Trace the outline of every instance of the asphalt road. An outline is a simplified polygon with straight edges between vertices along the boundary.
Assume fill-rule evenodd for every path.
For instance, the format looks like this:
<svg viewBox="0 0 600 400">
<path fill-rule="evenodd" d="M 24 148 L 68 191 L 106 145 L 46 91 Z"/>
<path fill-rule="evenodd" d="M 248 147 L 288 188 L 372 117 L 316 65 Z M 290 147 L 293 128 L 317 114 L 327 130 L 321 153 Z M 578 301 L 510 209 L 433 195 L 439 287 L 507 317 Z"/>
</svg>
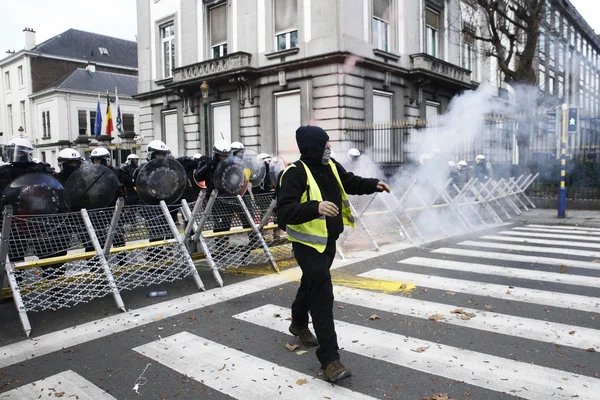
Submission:
<svg viewBox="0 0 600 400">
<path fill-rule="evenodd" d="M 223 273 L 224 288 L 216 288 L 208 270 L 200 272 L 208 290 L 199 294 L 192 279 L 123 294 L 124 301 L 131 309 L 126 314 L 118 311 L 110 297 L 69 309 L 31 314 L 32 336 L 25 341 L 13 303 L 0 304 L 0 399 L 58 398 L 73 399 L 231 399 L 344 399 L 348 398 L 437 399 L 495 399 L 600 399 L 600 229 L 588 228 L 511 225 L 380 256 L 356 263 L 340 263 L 333 273 L 336 299 L 334 311 L 343 364 L 352 370 L 354 376 L 333 386 L 318 377 L 319 364 L 312 349 L 287 350 L 284 345 L 300 343 L 287 332 L 289 312 L 300 274 L 293 264 L 277 275 L 262 267 Z M 152 289 L 168 290 L 167 297 L 147 298 L 144 293 Z"/>
</svg>

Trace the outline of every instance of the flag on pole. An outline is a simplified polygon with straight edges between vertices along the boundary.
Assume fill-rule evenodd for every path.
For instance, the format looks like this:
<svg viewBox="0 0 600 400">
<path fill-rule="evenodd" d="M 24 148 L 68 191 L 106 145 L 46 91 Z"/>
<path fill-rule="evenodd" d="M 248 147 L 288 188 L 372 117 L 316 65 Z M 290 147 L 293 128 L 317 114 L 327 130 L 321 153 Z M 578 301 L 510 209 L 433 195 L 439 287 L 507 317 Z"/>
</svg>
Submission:
<svg viewBox="0 0 600 400">
<path fill-rule="evenodd" d="M 102 118 L 101 114 L 100 97 L 98 93 L 98 100 L 96 114 L 94 128 L 94 135 L 97 137 L 101 135 L 102 127 Z"/>
<path fill-rule="evenodd" d="M 111 111 L 110 102 L 108 91 L 107 92 L 107 101 L 106 122 L 106 135 L 111 136 L 113 129 L 114 129 Z"/>
<path fill-rule="evenodd" d="M 119 99 L 118 94 L 117 87 L 115 87 L 116 101 L 116 108 L 117 112 L 116 117 L 116 130 L 120 133 L 118 134 L 122 134 L 124 133 L 123 128 L 122 114 L 121 113 Z"/>
</svg>

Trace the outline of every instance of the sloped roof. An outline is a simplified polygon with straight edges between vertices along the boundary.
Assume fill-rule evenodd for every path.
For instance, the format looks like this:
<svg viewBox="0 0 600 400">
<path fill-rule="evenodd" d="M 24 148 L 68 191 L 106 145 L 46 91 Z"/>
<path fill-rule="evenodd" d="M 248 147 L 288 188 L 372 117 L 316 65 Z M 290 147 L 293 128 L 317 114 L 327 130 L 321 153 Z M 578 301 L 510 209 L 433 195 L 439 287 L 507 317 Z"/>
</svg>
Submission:
<svg viewBox="0 0 600 400">
<path fill-rule="evenodd" d="M 51 88 L 59 89 L 83 91 L 102 93 L 109 92 L 113 94 L 116 86 L 120 95 L 133 96 L 137 94 L 138 80 L 137 76 L 106 72 L 96 72 L 92 73 L 85 69 L 78 69 L 64 79 L 51 86 Z"/>
<path fill-rule="evenodd" d="M 137 42 L 131 41 L 74 29 L 70 29 L 41 43 L 31 50 L 46 54 L 86 60 L 98 63 L 110 64 L 133 68 L 137 68 Z M 105 48 L 109 54 L 101 54 L 100 48 Z"/>
</svg>

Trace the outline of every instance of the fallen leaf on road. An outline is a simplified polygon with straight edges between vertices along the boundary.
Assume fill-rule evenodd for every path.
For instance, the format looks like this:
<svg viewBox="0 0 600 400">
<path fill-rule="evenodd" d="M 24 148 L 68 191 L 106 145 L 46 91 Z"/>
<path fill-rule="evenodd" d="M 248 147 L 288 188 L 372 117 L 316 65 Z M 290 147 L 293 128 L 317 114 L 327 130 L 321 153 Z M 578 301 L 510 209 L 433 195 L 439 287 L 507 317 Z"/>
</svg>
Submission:
<svg viewBox="0 0 600 400">
<path fill-rule="evenodd" d="M 443 315 L 439 314 L 433 314 L 427 319 L 434 321 L 439 321 L 445 319 L 445 317 Z"/>
<path fill-rule="evenodd" d="M 600 260 L 596 259 L 596 260 L 591 261 L 594 263 L 600 263 Z"/>
<path fill-rule="evenodd" d="M 445 294 L 453 296 L 456 295 L 456 292 L 448 291 L 446 292 L 445 293 Z"/>
<path fill-rule="evenodd" d="M 589 348 L 585 351 L 589 352 L 593 352 L 591 353 L 596 352 L 595 348 Z"/>
<path fill-rule="evenodd" d="M 404 290 L 405 288 L 406 290 L 407 286 L 406 284 L 402 284 L 400 287 L 400 289 Z"/>
<path fill-rule="evenodd" d="M 429 347 L 429 346 L 425 347 L 419 347 L 416 349 L 411 349 L 411 351 L 419 353 L 426 351 Z"/>
<path fill-rule="evenodd" d="M 292 321 L 293 320 L 292 317 L 289 317 L 284 320 Z"/>
<path fill-rule="evenodd" d="M 509 286 L 509 289 L 514 289 L 514 286 Z"/>
<path fill-rule="evenodd" d="M 307 382 L 307 380 L 305 379 L 300 379 L 296 381 L 296 384 L 300 386 L 306 384 Z"/>
<path fill-rule="evenodd" d="M 275 319 L 276 318 L 280 318 L 281 316 L 281 315 L 276 313 L 276 314 L 273 315 Z"/>
<path fill-rule="evenodd" d="M 317 372 L 317 376 L 322 376 L 324 375 L 324 371 L 321 369 Z"/>
<path fill-rule="evenodd" d="M 370 316 L 369 319 L 372 320 L 377 320 L 382 318 L 376 314 L 374 314 Z"/>
<path fill-rule="evenodd" d="M 508 290 L 507 289 L 506 294 L 510 294 L 511 292 L 512 291 Z"/>
<path fill-rule="evenodd" d="M 493 310 L 493 307 L 490 305 L 485 305 L 484 308 L 489 311 Z"/>
<path fill-rule="evenodd" d="M 456 309 L 451 311 L 450 312 L 450 313 L 457 314 L 462 314 L 464 311 L 461 309 Z"/>
<path fill-rule="evenodd" d="M 226 368 L 226 364 L 224 364 L 223 367 L 222 367 L 218 370 L 221 371 L 225 369 Z"/>
<path fill-rule="evenodd" d="M 294 345 L 287 343 L 283 346 L 291 352 L 295 351 L 297 349 L 301 347 L 297 344 L 292 344 Z"/>
<path fill-rule="evenodd" d="M 456 310 L 452 310 L 451 313 L 461 315 L 461 319 L 464 320 L 468 320 L 475 317 L 476 315 L 476 314 L 468 312 L 466 312 L 462 309 L 454 309 Z"/>
<path fill-rule="evenodd" d="M 63 397 L 65 394 L 65 392 L 57 392 L 53 394 L 55 395 L 53 396 L 58 397 Z"/>
<path fill-rule="evenodd" d="M 344 306 L 340 305 L 338 305 L 337 308 L 340 309 L 344 309 Z"/>
<path fill-rule="evenodd" d="M 561 268 L 560 273 L 565 273 L 567 270 L 567 266 L 565 265 L 561 265 L 560 268 L 560 270 Z"/>
<path fill-rule="evenodd" d="M 360 341 L 358 340 L 352 340 L 352 343 L 357 343 Z"/>
<path fill-rule="evenodd" d="M 420 400 L 456 400 L 452 398 L 449 398 L 447 393 L 439 393 L 434 395 L 430 397 L 424 397 Z"/>
<path fill-rule="evenodd" d="M 472 318 L 466 315 L 461 315 L 461 320 L 469 320 Z"/>
<path fill-rule="evenodd" d="M 570 331 L 569 333 L 570 335 L 574 335 L 575 333 L 575 331 Z"/>
<path fill-rule="evenodd" d="M 296 354 L 301 356 L 302 355 L 306 354 L 308 352 L 305 350 L 300 350 L 296 352 Z"/>
</svg>

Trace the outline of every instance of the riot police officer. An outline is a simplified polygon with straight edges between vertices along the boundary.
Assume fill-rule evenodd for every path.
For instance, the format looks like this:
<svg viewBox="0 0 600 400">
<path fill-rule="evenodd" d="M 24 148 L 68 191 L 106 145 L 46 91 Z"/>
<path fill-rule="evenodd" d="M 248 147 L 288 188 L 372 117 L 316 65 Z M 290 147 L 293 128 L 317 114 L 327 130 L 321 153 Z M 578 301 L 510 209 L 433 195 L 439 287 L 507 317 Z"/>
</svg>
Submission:
<svg viewBox="0 0 600 400">
<path fill-rule="evenodd" d="M 4 149 L 3 158 L 4 163 L 0 168 L 0 195 L 1 193 L 0 204 L 2 211 L 8 205 L 17 206 L 13 203 L 14 199 L 6 196 L 6 190 L 14 180 L 30 173 L 40 173 L 52 176 L 53 174 L 52 170 L 47 163 L 35 163 L 33 160 L 33 147 L 30 141 L 25 138 L 18 137 L 10 140 Z M 12 263 L 24 260 L 26 249 L 22 242 L 15 238 L 28 238 L 33 239 L 35 254 L 41 258 L 45 256 L 52 256 L 65 254 L 67 252 L 48 254 L 42 253 L 48 253 L 48 249 L 56 250 L 54 245 L 44 242 L 38 238 L 32 237 L 30 233 L 26 231 L 20 230 L 17 224 L 11 224 L 11 237 L 16 240 L 9 240 L 8 256 Z M 61 204 L 61 208 L 67 209 Z M 17 215 L 19 210 L 15 210 Z"/>
<path fill-rule="evenodd" d="M 244 158 L 245 148 L 245 147 L 241 142 L 237 141 L 236 141 L 232 143 L 231 144 L 231 151 L 233 156 L 238 157 L 242 159 Z"/>
<path fill-rule="evenodd" d="M 80 154 L 77 150 L 71 148 L 67 148 L 59 151 L 57 162 L 58 160 L 60 172 L 56 173 L 55 177 L 64 185 L 71 174 L 81 167 L 82 163 L 82 158 Z"/>
<path fill-rule="evenodd" d="M 187 179 L 187 183 L 186 188 L 182 197 L 188 202 L 192 202 L 196 201 L 199 195 L 200 191 L 200 185 L 195 181 L 194 176 L 196 171 L 200 165 L 208 160 L 208 158 L 197 152 L 193 157 L 186 157 L 188 156 L 178 157 L 176 160 L 183 166 L 186 171 Z"/>
<path fill-rule="evenodd" d="M 117 177 L 119 183 L 117 189 L 117 196 L 110 206 L 114 206 L 118 198 L 123 197 L 126 201 L 126 195 L 123 177 L 120 169 L 112 166 L 110 153 L 107 148 L 99 147 L 92 150 L 90 157 L 91 163 L 95 165 L 102 165 L 110 169 Z M 96 223 L 96 219 L 92 219 L 92 224 L 98 236 L 101 245 L 104 246 L 104 242 L 106 238 L 106 227 L 100 225 L 100 219 L 99 217 Z M 124 233 L 120 229 L 115 232 L 113 243 L 114 247 L 120 247 L 125 245 Z M 89 252 L 89 247 L 85 249 Z"/>
<path fill-rule="evenodd" d="M 139 166 L 139 157 L 135 154 L 129 154 L 124 165 L 120 169 L 120 173 L 122 180 L 124 186 L 127 194 L 126 203 L 128 205 L 136 205 L 140 204 L 139 197 L 135 188 L 135 183 L 133 179 L 134 173 Z"/>
</svg>

